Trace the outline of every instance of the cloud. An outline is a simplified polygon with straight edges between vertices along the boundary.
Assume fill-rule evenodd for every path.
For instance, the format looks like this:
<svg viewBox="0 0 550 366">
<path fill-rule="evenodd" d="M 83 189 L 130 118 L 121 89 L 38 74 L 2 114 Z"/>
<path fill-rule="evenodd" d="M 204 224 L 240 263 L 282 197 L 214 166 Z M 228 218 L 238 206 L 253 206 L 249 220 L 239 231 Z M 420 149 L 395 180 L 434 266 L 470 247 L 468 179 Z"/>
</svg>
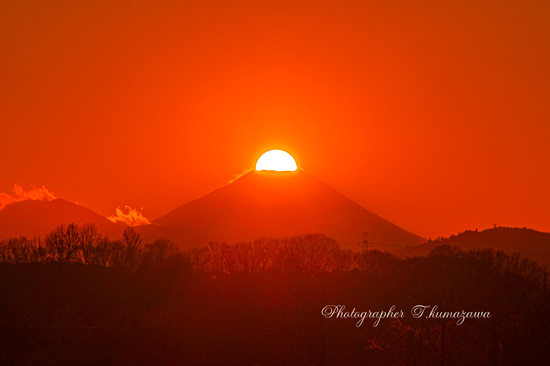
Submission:
<svg viewBox="0 0 550 366">
<path fill-rule="evenodd" d="M 14 188 L 12 190 L 13 194 L 6 193 L 4 192 L 0 193 L 0 210 L 4 209 L 8 205 L 12 203 L 28 200 L 32 200 L 49 201 L 53 200 L 57 198 L 53 191 L 48 190 L 45 186 L 39 187 L 32 186 L 26 191 L 22 186 L 18 184 L 14 184 Z"/>
<path fill-rule="evenodd" d="M 126 204 L 122 210 L 119 206 L 116 210 L 116 214 L 108 217 L 108 219 L 114 223 L 122 223 L 130 226 L 147 225 L 152 224 L 147 218 L 143 216 L 141 210 L 135 209 L 127 205 Z M 126 209 L 127 213 L 124 212 Z"/>
<path fill-rule="evenodd" d="M 55 193 L 44 186 L 40 187 L 32 186 L 26 190 L 19 184 L 14 184 L 13 193 L 0 192 L 0 210 L 4 209 L 7 205 L 17 202 L 29 200 L 50 201 L 57 199 Z M 107 217 L 110 221 L 117 223 L 122 223 L 129 226 L 147 225 L 151 224 L 150 220 L 143 216 L 142 212 L 143 208 L 139 210 L 126 205 L 122 208 L 118 207 L 114 215 Z"/>
</svg>

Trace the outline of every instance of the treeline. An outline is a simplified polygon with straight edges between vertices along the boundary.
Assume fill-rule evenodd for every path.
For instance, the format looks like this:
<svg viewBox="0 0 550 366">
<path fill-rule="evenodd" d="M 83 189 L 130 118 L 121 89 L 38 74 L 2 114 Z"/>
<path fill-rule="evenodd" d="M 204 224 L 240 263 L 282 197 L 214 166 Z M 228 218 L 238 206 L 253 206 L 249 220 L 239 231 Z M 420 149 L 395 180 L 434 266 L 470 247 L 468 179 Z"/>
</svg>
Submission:
<svg viewBox="0 0 550 366">
<path fill-rule="evenodd" d="M 22 263 L 43 263 L 56 262 L 129 268 L 133 270 L 146 269 L 159 269 L 171 267 L 187 268 L 194 271 L 233 273 L 238 272 L 256 273 L 268 270 L 288 270 L 301 272 L 336 271 L 385 267 L 396 258 L 387 254 L 374 251 L 367 256 L 347 250 L 342 250 L 336 240 L 321 234 L 309 234 L 279 239 L 269 238 L 260 238 L 250 242 L 244 242 L 231 245 L 226 243 L 212 242 L 206 247 L 182 250 L 174 243 L 166 239 L 159 239 L 151 243 L 143 243 L 142 236 L 131 227 L 125 228 L 121 240 L 111 240 L 99 232 L 94 224 L 85 224 L 81 226 L 71 224 L 59 226 L 43 237 L 26 238 L 25 236 L 0 240 L 0 262 L 17 264 Z"/>
<path fill-rule="evenodd" d="M 395 270 L 403 260 L 388 253 L 372 250 L 365 253 L 341 249 L 339 243 L 333 239 L 322 234 L 308 234 L 283 238 L 260 238 L 253 241 L 230 244 L 219 242 L 211 242 L 207 246 L 182 250 L 173 242 L 167 239 L 160 238 L 151 243 L 144 243 L 140 234 L 131 227 L 126 228 L 123 232 L 121 240 L 111 240 L 99 232 L 94 224 L 85 224 L 81 226 L 71 224 L 58 226 L 43 238 L 39 236 L 29 239 L 24 236 L 0 240 L 0 263 L 76 263 L 106 267 L 125 268 L 133 271 L 175 269 L 197 272 L 237 273 L 259 273 L 267 271 L 313 272 L 328 272 L 358 270 L 362 272 L 388 274 Z M 489 249 L 464 252 L 448 245 L 441 245 L 430 252 L 428 257 L 460 256 L 493 257 L 499 269 L 520 273 L 535 272 L 540 278 L 540 271 L 547 272 L 547 268 L 517 254 L 507 254 Z"/>
<path fill-rule="evenodd" d="M 96 265 L 108 267 L 124 267 L 135 269 L 146 266 L 157 268 L 166 265 L 168 261 L 177 259 L 181 254 L 174 243 L 161 238 L 153 243 L 143 245 L 143 241 L 140 235 L 131 227 L 125 228 L 121 240 L 113 241 L 99 232 L 94 224 L 85 224 L 81 226 L 73 224 L 58 226 L 43 238 L 39 236 L 29 239 L 23 236 L 15 238 L 11 238 L 0 241 L 0 262 L 17 264 L 22 263 L 47 263 L 51 262 L 66 263 L 80 263 L 88 265 Z"/>
</svg>

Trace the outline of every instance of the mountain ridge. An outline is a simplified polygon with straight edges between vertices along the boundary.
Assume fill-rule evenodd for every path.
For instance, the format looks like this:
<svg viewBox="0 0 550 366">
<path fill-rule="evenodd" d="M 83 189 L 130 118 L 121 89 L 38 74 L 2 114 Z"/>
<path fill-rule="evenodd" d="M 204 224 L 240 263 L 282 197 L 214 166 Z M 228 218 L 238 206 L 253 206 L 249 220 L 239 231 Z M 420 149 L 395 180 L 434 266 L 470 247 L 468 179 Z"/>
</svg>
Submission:
<svg viewBox="0 0 550 366">
<path fill-rule="evenodd" d="M 501 250 L 509 254 L 520 254 L 525 257 L 531 259 L 544 263 L 550 263 L 550 233 L 535 230 L 530 228 L 508 227 L 496 227 L 480 231 L 476 230 L 467 230 L 458 234 L 445 238 L 430 240 L 423 244 L 402 249 L 393 254 L 406 257 L 426 255 L 433 249 L 438 246 L 447 245 L 453 247 L 457 247 L 462 250 L 469 250 L 488 249 Z"/>
<path fill-rule="evenodd" d="M 399 242 L 405 245 L 414 245 L 426 242 L 423 238 L 407 231 L 369 211 L 325 183 L 305 171 L 292 172 L 251 171 L 230 183 L 203 196 L 182 205 L 152 222 L 159 227 L 181 227 L 214 241 L 234 242 L 252 240 L 258 237 L 268 236 L 279 237 L 317 232 L 332 236 L 345 247 L 357 244 L 364 232 L 368 232 L 371 238 L 379 242 Z M 358 245 L 353 249 L 361 249 Z"/>
<path fill-rule="evenodd" d="M 96 212 L 89 208 L 58 198 L 53 200 L 28 200 L 16 202 L 10 204 L 0 211 L 0 237 L 10 237 L 23 235 L 30 237 L 47 234 L 57 226 L 63 224 L 75 223 L 80 225 L 86 223 L 95 223 L 99 231 L 108 236 L 119 238 L 125 226 L 113 223 L 104 216 Z"/>
</svg>

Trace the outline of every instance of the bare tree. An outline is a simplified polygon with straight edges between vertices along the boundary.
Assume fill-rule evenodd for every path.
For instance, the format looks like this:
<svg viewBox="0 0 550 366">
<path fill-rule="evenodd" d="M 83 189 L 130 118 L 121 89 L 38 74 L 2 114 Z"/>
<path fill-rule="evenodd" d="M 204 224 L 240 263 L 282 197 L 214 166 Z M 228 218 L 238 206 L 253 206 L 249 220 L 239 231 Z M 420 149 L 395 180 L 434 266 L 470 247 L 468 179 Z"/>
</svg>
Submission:
<svg viewBox="0 0 550 366">
<path fill-rule="evenodd" d="M 306 234 L 282 239 L 274 254 L 274 261 L 273 268 L 281 270 L 290 270 L 303 272 L 312 271 L 331 271 L 335 269 L 340 251 L 339 244 L 333 239 L 321 234 Z"/>
<path fill-rule="evenodd" d="M 177 256 L 181 254 L 179 249 L 176 244 L 169 240 L 161 238 L 150 244 L 145 244 L 145 250 L 143 256 L 143 266 L 147 268 L 154 269 L 156 270 L 167 266 L 170 260 Z"/>
<path fill-rule="evenodd" d="M 210 242 L 208 246 L 209 252 L 209 258 L 210 270 L 214 272 L 230 272 L 234 271 L 234 267 L 235 261 L 234 255 L 227 243 Z"/>
<path fill-rule="evenodd" d="M 24 262 L 27 252 L 28 254 L 27 239 L 22 236 L 18 238 L 12 238 L 8 240 L 8 254 L 9 262 L 16 264 Z"/>
<path fill-rule="evenodd" d="M 26 255 L 26 261 L 30 263 L 40 263 L 44 262 L 47 255 L 47 251 L 43 244 L 42 238 L 40 236 L 36 236 L 31 240 L 27 240 L 28 253 Z"/>
<path fill-rule="evenodd" d="M 94 252 L 94 255 L 91 256 L 89 264 L 101 265 L 102 266 L 107 266 L 111 257 L 112 251 L 112 244 L 108 237 L 103 236 L 100 239 Z"/>
<path fill-rule="evenodd" d="M 112 267 L 123 267 L 128 265 L 126 255 L 126 246 L 120 240 L 108 242 L 108 249 L 104 251 L 105 256 L 107 259 L 107 264 Z"/>
<path fill-rule="evenodd" d="M 98 246 L 102 238 L 97 229 L 96 224 L 84 224 L 80 229 L 79 233 L 80 237 L 80 247 L 82 258 L 84 264 L 97 264 L 96 258 L 98 255 Z"/>
<path fill-rule="evenodd" d="M 80 238 L 77 224 L 71 223 L 65 229 L 65 225 L 61 225 L 45 236 L 45 245 L 48 253 L 54 261 L 65 262 L 70 262 L 77 257 L 78 251 L 80 248 Z"/>
<path fill-rule="evenodd" d="M 138 265 L 139 257 L 142 241 L 141 235 L 132 227 L 127 227 L 123 232 L 122 239 L 122 243 L 124 247 L 125 253 L 126 265 L 132 269 L 136 269 Z"/>
<path fill-rule="evenodd" d="M 277 241 L 271 238 L 261 238 L 253 241 L 254 242 L 237 243 L 233 248 L 237 271 L 238 270 L 249 272 L 261 272 L 267 269 L 268 266 L 271 261 L 271 252 L 277 247 Z"/>
<path fill-rule="evenodd" d="M 189 262 L 193 271 L 205 271 L 209 270 L 210 258 L 210 250 L 206 247 L 201 248 L 193 248 L 183 254 L 188 257 Z"/>
</svg>

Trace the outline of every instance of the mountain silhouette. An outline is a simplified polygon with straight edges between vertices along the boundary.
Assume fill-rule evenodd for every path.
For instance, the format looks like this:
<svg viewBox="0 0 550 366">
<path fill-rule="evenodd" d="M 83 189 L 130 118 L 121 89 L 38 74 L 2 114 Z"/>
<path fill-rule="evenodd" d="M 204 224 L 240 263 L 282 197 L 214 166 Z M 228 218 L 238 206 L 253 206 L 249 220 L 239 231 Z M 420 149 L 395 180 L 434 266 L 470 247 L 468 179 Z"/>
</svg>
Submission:
<svg viewBox="0 0 550 366">
<path fill-rule="evenodd" d="M 94 223 L 102 234 L 115 238 L 119 238 L 125 226 L 113 223 L 103 216 L 83 206 L 66 201 L 62 199 L 56 199 L 51 201 L 47 201 L 29 200 L 17 202 L 8 205 L 2 210 L 0 210 L 0 237 L 6 238 L 18 236 L 22 235 L 31 238 L 36 235 L 45 235 L 59 225 L 64 224 L 75 223 L 79 225 L 87 223 Z"/>
<path fill-rule="evenodd" d="M 252 171 L 229 184 L 202 197 L 181 206 L 154 221 L 152 226 L 138 228 L 146 237 L 152 235 L 165 236 L 175 241 L 193 245 L 204 244 L 210 241 L 219 241 L 231 243 L 241 241 L 248 241 L 261 237 L 281 237 L 309 233 L 323 233 L 336 239 L 345 247 L 356 250 L 361 249 L 360 241 L 364 232 L 368 233 L 369 241 L 385 244 L 416 245 L 425 242 L 423 238 L 411 233 L 372 213 L 305 171 L 287 172 Z M 193 233 L 193 239 L 203 242 L 190 242 L 184 237 L 184 233 Z M 178 229 L 182 234 L 175 238 Z"/>
<path fill-rule="evenodd" d="M 396 252 L 394 254 L 407 257 L 414 256 L 426 255 L 437 246 L 446 245 L 457 247 L 463 250 L 480 249 L 489 249 L 500 250 L 510 254 L 520 254 L 525 257 L 544 263 L 550 263 L 550 233 L 542 232 L 526 228 L 497 227 L 481 231 L 468 231 L 446 238 L 435 240 L 431 240 L 421 245 L 407 248 Z"/>
</svg>

